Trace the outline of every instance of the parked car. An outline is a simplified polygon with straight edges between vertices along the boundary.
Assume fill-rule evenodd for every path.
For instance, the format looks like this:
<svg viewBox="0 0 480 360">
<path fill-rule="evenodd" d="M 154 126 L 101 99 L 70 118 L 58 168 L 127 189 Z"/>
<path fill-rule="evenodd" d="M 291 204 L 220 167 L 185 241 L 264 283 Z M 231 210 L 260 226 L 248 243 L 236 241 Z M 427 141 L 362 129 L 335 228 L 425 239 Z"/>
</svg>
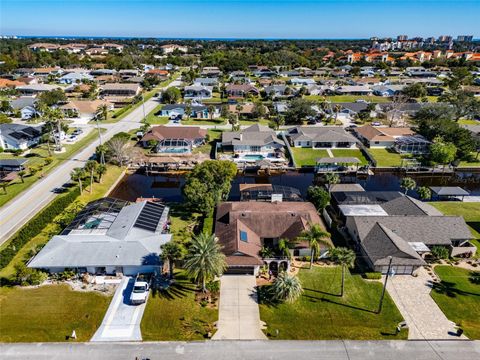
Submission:
<svg viewBox="0 0 480 360">
<path fill-rule="evenodd" d="M 379 122 L 372 122 L 372 126 L 379 126 L 382 124 Z"/>
<path fill-rule="evenodd" d="M 147 282 L 143 281 L 135 281 L 134 286 L 132 292 L 130 296 L 130 302 L 132 305 L 136 305 L 140 304 L 145 303 L 148 296 L 149 286 Z"/>
<path fill-rule="evenodd" d="M 78 128 L 76 129 L 72 132 L 72 135 L 79 135 L 83 133 L 83 130 Z"/>
<path fill-rule="evenodd" d="M 78 140 L 78 137 L 75 135 L 71 135 L 67 137 L 66 141 L 69 142 L 74 142 Z"/>
</svg>

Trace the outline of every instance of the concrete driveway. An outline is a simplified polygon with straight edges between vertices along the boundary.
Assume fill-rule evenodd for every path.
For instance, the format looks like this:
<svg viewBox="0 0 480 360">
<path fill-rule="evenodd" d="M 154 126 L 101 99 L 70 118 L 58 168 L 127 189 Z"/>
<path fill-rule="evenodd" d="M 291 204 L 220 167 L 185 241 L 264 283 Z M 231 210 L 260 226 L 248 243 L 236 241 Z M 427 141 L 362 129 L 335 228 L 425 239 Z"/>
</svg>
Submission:
<svg viewBox="0 0 480 360">
<path fill-rule="evenodd" d="M 449 320 L 443 313 L 430 295 L 432 288 L 432 279 L 424 268 L 419 268 L 417 277 L 402 275 L 398 275 L 390 278 L 387 284 L 387 290 L 404 318 L 409 328 L 409 339 L 436 340 L 451 339 L 459 339 L 455 334 L 456 330 L 455 323 Z M 460 339 L 467 339 L 463 334 Z"/>
<path fill-rule="evenodd" d="M 256 283 L 255 276 L 251 275 L 223 275 L 221 281 L 219 311 L 219 319 L 217 323 L 217 331 L 212 338 L 214 340 L 235 340 L 240 339 L 244 340 L 249 339 L 249 340 L 258 339 L 258 340 L 267 339 L 261 329 L 263 324 L 260 319 L 256 290 L 255 289 Z"/>
<path fill-rule="evenodd" d="M 134 285 L 135 279 L 130 277 L 124 277 L 116 291 L 101 325 L 90 341 L 97 342 L 138 341 L 142 340 L 140 325 L 146 303 L 139 305 L 131 305 L 129 299 Z"/>
</svg>

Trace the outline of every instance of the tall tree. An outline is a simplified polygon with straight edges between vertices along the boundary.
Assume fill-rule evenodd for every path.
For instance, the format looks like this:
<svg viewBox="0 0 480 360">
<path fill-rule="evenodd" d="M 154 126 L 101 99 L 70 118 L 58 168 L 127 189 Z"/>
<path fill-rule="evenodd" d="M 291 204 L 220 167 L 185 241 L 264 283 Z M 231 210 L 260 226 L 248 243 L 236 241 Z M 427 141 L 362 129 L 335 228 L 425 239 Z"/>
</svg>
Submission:
<svg viewBox="0 0 480 360">
<path fill-rule="evenodd" d="M 340 182 L 340 178 L 338 174 L 336 173 L 327 173 L 325 176 L 325 182 L 328 186 L 327 185 L 329 194 L 330 193 L 332 186 Z"/>
<path fill-rule="evenodd" d="M 341 292 L 340 296 L 344 297 L 343 296 L 344 292 L 345 278 L 345 272 L 346 268 L 353 268 L 355 262 L 356 256 L 354 251 L 350 249 L 342 247 L 334 248 L 334 249 L 330 250 L 330 256 L 333 261 L 338 265 L 342 266 Z"/>
<path fill-rule="evenodd" d="M 174 276 L 174 263 L 176 260 L 180 260 L 184 257 L 185 253 L 185 249 L 184 249 L 183 245 L 175 241 L 171 241 L 161 246 L 162 251 L 161 255 L 162 259 L 168 261 L 169 267 L 169 274 L 171 280 Z"/>
<path fill-rule="evenodd" d="M 184 265 L 189 275 L 193 277 L 197 282 L 201 284 L 201 290 L 206 293 L 206 282 L 212 280 L 216 277 L 221 276 L 227 267 L 225 256 L 222 252 L 217 240 L 214 235 L 209 235 L 205 233 L 201 233 L 193 238 L 187 254 L 186 256 Z"/>
<path fill-rule="evenodd" d="M 301 233 L 300 239 L 308 242 L 311 250 L 310 264 L 310 268 L 312 268 L 314 259 L 318 257 L 320 249 L 320 245 L 323 245 L 327 247 L 331 247 L 330 238 L 330 234 L 322 229 L 319 224 L 310 224 L 310 228 Z"/>
<path fill-rule="evenodd" d="M 456 146 L 452 143 L 444 141 L 442 137 L 436 137 L 430 147 L 430 157 L 433 162 L 440 164 L 442 164 L 444 169 L 446 164 L 449 164 L 454 161 L 456 156 L 457 150 Z"/>
<path fill-rule="evenodd" d="M 410 177 L 405 177 L 401 180 L 400 187 L 404 189 L 405 193 L 406 195 L 408 191 L 408 190 L 412 190 L 415 189 L 416 185 L 416 184 L 415 180 Z"/>
<path fill-rule="evenodd" d="M 93 160 L 90 160 L 86 162 L 85 169 L 90 175 L 90 193 L 94 192 L 93 191 L 93 182 L 94 174 L 95 172 L 98 167 L 98 165 L 97 161 Z"/>
<path fill-rule="evenodd" d="M 84 169 L 79 167 L 75 168 L 71 171 L 70 176 L 73 181 L 78 181 L 79 185 L 80 193 L 84 192 L 83 191 L 82 184 L 82 179 L 84 178 L 85 174 Z"/>
<path fill-rule="evenodd" d="M 330 194 L 323 188 L 319 186 L 310 186 L 307 190 L 307 197 L 308 201 L 312 202 L 318 211 L 321 211 L 329 204 L 330 200 Z"/>
<path fill-rule="evenodd" d="M 107 168 L 106 165 L 102 164 L 98 164 L 97 168 L 96 169 L 96 173 L 98 176 L 99 183 L 102 183 L 102 179 L 103 175 L 107 172 Z"/>
</svg>

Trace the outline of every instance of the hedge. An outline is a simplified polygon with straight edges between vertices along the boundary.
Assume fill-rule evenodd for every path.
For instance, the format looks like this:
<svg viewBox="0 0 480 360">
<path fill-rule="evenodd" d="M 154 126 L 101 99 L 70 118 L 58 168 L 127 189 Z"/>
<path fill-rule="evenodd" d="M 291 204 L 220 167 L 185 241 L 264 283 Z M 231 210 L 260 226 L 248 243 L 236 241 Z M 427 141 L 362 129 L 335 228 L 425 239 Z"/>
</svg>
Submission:
<svg viewBox="0 0 480 360">
<path fill-rule="evenodd" d="M 380 272 L 367 272 L 364 274 L 364 278 L 371 280 L 376 280 L 381 279 L 382 275 Z"/>
<path fill-rule="evenodd" d="M 23 226 L 13 237 L 8 245 L 4 249 L 0 251 L 0 270 L 7 266 L 21 248 L 34 237 L 38 235 L 46 226 L 54 220 L 54 218 L 63 212 L 67 206 L 71 204 L 80 194 L 78 187 L 77 187 L 68 193 L 58 197 L 54 200 L 38 214 Z"/>
</svg>

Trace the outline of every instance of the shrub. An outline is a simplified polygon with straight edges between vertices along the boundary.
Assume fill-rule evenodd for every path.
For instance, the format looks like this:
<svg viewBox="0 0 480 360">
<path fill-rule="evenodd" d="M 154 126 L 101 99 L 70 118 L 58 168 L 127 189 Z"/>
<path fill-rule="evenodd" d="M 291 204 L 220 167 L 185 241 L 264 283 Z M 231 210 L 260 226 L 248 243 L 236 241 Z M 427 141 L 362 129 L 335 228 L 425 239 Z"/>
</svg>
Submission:
<svg viewBox="0 0 480 360">
<path fill-rule="evenodd" d="M 45 157 L 44 163 L 45 161 L 45 166 L 46 166 L 52 163 L 53 162 L 53 158 L 51 157 L 47 157 L 46 159 Z"/>
<path fill-rule="evenodd" d="M 364 278 L 367 279 L 372 280 L 376 280 L 381 279 L 382 274 L 379 272 L 368 272 L 364 274 Z"/>
<path fill-rule="evenodd" d="M 208 291 L 214 294 L 216 294 L 220 292 L 220 282 L 218 281 L 212 281 L 208 283 L 207 283 L 206 287 Z"/>
<path fill-rule="evenodd" d="M 310 262 L 311 260 L 311 256 L 303 256 L 302 259 L 302 261 L 306 262 Z"/>
<path fill-rule="evenodd" d="M 0 251 L 0 270 L 6 266 L 7 266 L 20 249 L 29 241 L 43 230 L 45 226 L 52 222 L 54 218 L 64 211 L 66 207 L 70 204 L 79 196 L 79 192 L 78 188 L 76 188 L 68 193 L 55 199 L 55 200 L 20 229 L 13 237 L 8 245 L 4 249 Z"/>
<path fill-rule="evenodd" d="M 45 281 L 48 277 L 46 273 L 35 269 L 28 268 L 25 264 L 22 263 L 15 265 L 15 275 L 14 282 L 19 285 L 24 286 L 34 285 L 38 285 Z"/>
<path fill-rule="evenodd" d="M 433 246 L 431 250 L 431 255 L 436 259 L 448 259 L 449 255 L 449 251 L 448 248 L 441 246 Z"/>
</svg>

